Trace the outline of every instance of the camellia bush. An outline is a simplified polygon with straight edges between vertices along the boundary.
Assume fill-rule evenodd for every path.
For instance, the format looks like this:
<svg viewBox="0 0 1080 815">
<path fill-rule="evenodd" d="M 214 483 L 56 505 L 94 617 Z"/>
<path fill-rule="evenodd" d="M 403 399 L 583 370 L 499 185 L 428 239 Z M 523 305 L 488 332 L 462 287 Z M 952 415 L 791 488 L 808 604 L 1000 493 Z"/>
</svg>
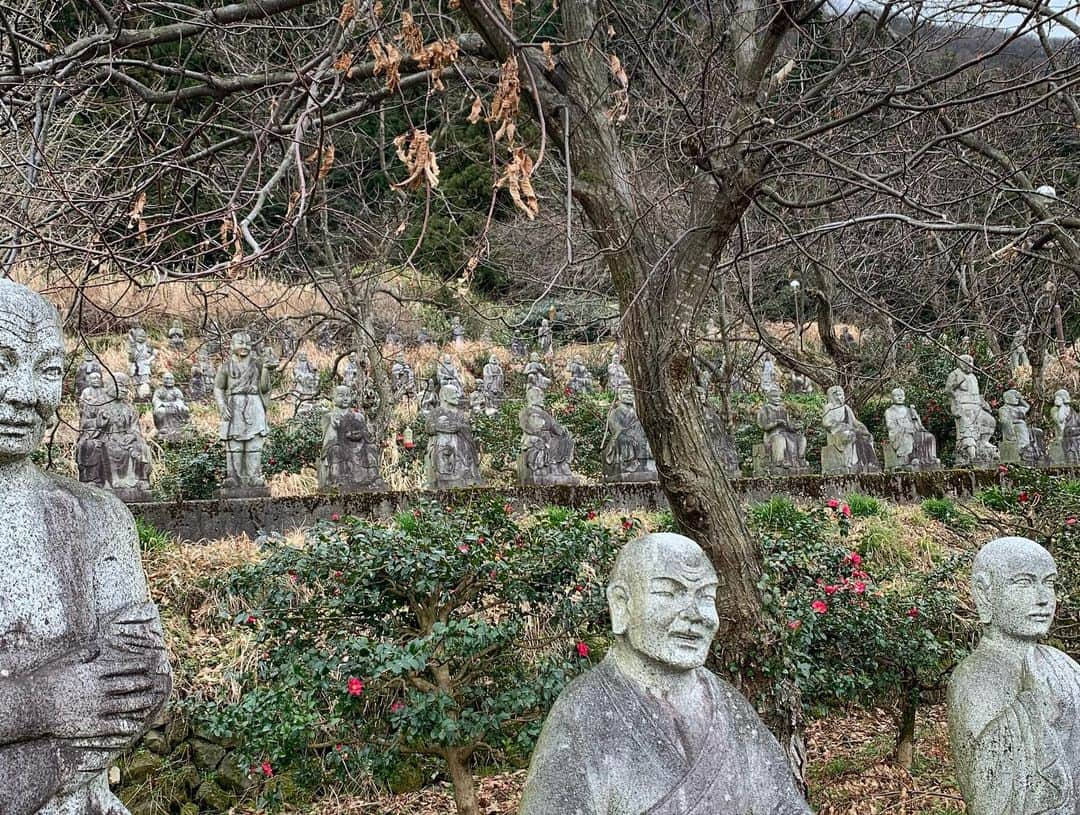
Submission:
<svg viewBox="0 0 1080 815">
<path fill-rule="evenodd" d="M 242 609 L 234 622 L 253 629 L 260 660 L 236 679 L 241 690 L 236 704 L 223 708 L 209 706 L 197 715 L 212 733 L 237 739 L 256 773 L 287 775 L 309 789 L 358 778 L 387 778 L 409 755 L 440 759 L 452 781 L 459 814 L 478 814 L 472 767 L 478 752 L 497 760 L 524 762 L 532 750 L 543 716 L 567 681 L 591 665 L 591 650 L 605 643 L 603 584 L 619 540 L 589 515 L 556 508 L 521 523 L 502 502 L 484 501 L 450 507 L 422 504 L 385 526 L 350 518 L 325 523 L 311 530 L 303 547 L 270 538 L 264 560 L 231 572 L 223 606 Z"/>
</svg>

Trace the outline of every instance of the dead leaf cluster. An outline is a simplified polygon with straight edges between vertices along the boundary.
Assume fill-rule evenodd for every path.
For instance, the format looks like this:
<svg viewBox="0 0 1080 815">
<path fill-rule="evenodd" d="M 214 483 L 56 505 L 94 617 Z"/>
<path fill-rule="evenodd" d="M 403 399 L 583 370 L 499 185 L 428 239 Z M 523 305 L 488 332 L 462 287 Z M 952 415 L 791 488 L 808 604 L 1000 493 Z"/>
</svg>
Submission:
<svg viewBox="0 0 1080 815">
<path fill-rule="evenodd" d="M 409 175 L 405 180 L 394 185 L 395 189 L 405 187 L 415 190 L 426 184 L 431 188 L 437 188 L 439 181 L 439 169 L 436 156 L 430 145 L 431 137 L 425 129 L 413 129 L 410 133 L 397 136 L 394 141 L 398 157 L 407 168 Z"/>
<path fill-rule="evenodd" d="M 495 185 L 500 188 L 507 188 L 516 206 L 520 209 L 531 219 L 535 218 L 539 211 L 538 200 L 531 182 L 531 177 L 534 167 L 533 161 L 522 146 L 513 149 L 513 158 Z"/>
</svg>

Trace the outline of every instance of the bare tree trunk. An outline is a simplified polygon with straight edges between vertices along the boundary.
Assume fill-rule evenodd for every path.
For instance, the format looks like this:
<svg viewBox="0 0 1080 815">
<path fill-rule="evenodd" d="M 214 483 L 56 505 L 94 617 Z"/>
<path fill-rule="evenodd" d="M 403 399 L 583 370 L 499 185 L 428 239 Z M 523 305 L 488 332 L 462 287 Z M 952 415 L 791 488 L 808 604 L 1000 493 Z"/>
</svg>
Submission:
<svg viewBox="0 0 1080 815">
<path fill-rule="evenodd" d="M 468 760 L 468 753 L 460 748 L 450 748 L 444 754 L 450 773 L 456 806 L 458 815 L 479 815 L 479 809 L 474 780 Z"/>
<path fill-rule="evenodd" d="M 905 770 L 911 771 L 913 766 L 916 726 L 919 695 L 918 690 L 909 690 L 904 692 L 902 696 L 899 726 L 897 736 L 895 755 L 896 763 Z"/>
</svg>

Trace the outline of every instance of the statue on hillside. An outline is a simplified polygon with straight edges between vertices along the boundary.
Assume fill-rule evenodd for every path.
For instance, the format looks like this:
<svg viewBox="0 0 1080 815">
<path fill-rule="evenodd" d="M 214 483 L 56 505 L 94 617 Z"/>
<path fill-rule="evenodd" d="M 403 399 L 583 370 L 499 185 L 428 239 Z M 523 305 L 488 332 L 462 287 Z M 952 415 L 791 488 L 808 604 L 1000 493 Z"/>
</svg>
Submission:
<svg viewBox="0 0 1080 815">
<path fill-rule="evenodd" d="M 343 385 L 351 390 L 355 390 L 357 382 L 359 368 L 357 364 L 356 352 L 352 352 L 347 355 L 342 371 L 341 380 Z"/>
<path fill-rule="evenodd" d="M 80 474 L 97 486 L 107 488 L 126 501 L 145 501 L 150 499 L 151 455 L 140 430 L 138 414 L 130 400 L 128 376 L 123 373 L 114 373 L 105 387 L 107 398 L 102 404 L 96 395 L 87 399 L 86 405 L 90 406 L 90 399 L 98 403 L 96 407 L 84 413 L 80 422 L 83 431 L 76 457 L 80 465 Z"/>
<path fill-rule="evenodd" d="M 881 471 L 872 436 L 862 422 L 858 420 L 853 411 L 847 404 L 843 388 L 838 385 L 829 388 L 827 392 L 827 402 L 823 413 L 822 424 L 828 435 L 821 454 L 822 475 L 864 473 Z"/>
<path fill-rule="evenodd" d="M 622 364 L 620 354 L 616 351 L 612 351 L 610 361 L 607 367 L 607 389 L 617 394 L 623 389 L 631 386 L 631 380 L 625 368 Z"/>
<path fill-rule="evenodd" d="M 208 357 L 208 353 L 205 346 L 199 349 L 196 360 L 193 364 L 191 370 L 188 391 L 188 395 L 191 400 L 200 402 L 204 401 L 211 396 L 213 388 L 213 382 L 216 372 Z"/>
<path fill-rule="evenodd" d="M 185 402 L 182 392 L 175 384 L 175 379 L 171 373 L 165 373 L 162 379 L 162 386 L 156 389 L 152 397 L 153 419 L 159 436 L 165 442 L 173 442 L 182 439 L 190 426 L 190 411 Z"/>
<path fill-rule="evenodd" d="M 802 474 L 809 471 L 809 465 L 805 458 L 806 440 L 801 424 L 791 419 L 782 401 L 782 396 L 779 390 L 774 389 L 765 393 L 766 400 L 757 413 L 757 423 L 763 432 L 763 440 L 760 451 L 755 450 L 755 474 L 781 476 Z"/>
<path fill-rule="evenodd" d="M 654 533 L 627 543 L 619 552 L 608 582 L 607 596 L 614 642 L 602 662 L 566 686 L 547 716 L 531 760 L 521 800 L 520 815 L 808 815 L 812 812 L 800 795 L 784 752 L 749 702 L 736 689 L 704 667 L 720 622 L 716 608 L 717 574 L 702 550 L 693 540 L 678 534 Z"/>
<path fill-rule="evenodd" d="M 108 483 L 108 472 L 104 437 L 99 419 L 101 409 L 115 398 L 112 391 L 104 386 L 101 371 L 91 371 L 88 377 L 88 384 L 80 393 L 78 405 L 80 412 L 78 439 L 75 448 L 75 456 L 80 482 L 102 486 Z"/>
<path fill-rule="evenodd" d="M 987 435 L 988 427 L 991 435 L 996 422 L 981 395 L 978 382 L 973 370 L 973 357 L 967 353 L 959 356 L 959 366 L 948 375 L 945 386 L 950 398 L 950 412 L 955 417 L 956 435 L 956 465 L 962 467 L 974 466 L 983 467 L 997 463 L 998 451 Z"/>
<path fill-rule="evenodd" d="M 490 409 L 499 409 L 505 397 L 505 373 L 496 355 L 492 354 L 483 369 L 483 389 L 487 400 L 487 404 Z"/>
<path fill-rule="evenodd" d="M 79 365 L 76 370 L 74 378 L 74 394 L 77 399 L 89 383 L 89 374 L 93 372 L 101 373 L 101 366 L 90 350 L 85 350 L 83 360 Z"/>
<path fill-rule="evenodd" d="M 182 322 L 177 318 L 172 323 L 167 333 L 167 337 L 171 348 L 175 350 L 184 350 L 186 346 L 185 334 Z"/>
<path fill-rule="evenodd" d="M 567 366 L 568 382 L 567 386 L 572 393 L 587 393 L 593 391 L 593 382 L 591 374 L 585 364 L 581 354 L 575 354 Z"/>
<path fill-rule="evenodd" d="M 427 327 L 421 326 L 417 332 L 416 344 L 421 348 L 427 345 L 431 344 L 431 335 Z"/>
<path fill-rule="evenodd" d="M 549 358 L 553 356 L 553 342 L 552 329 L 548 318 L 542 318 L 538 331 L 537 338 L 539 351 L 544 356 Z"/>
<path fill-rule="evenodd" d="M 38 469 L 31 459 L 61 400 L 64 346 L 57 312 L 45 299 L 25 287 L 5 280 L 0 281 L 0 340 L 8 363 L 0 367 L 0 485 L 8 510 L 0 524 L 0 555 L 6 586 L 0 605 L 0 786 L 0 812 L 10 815 L 129 815 L 121 801 L 109 790 L 108 772 L 121 754 L 133 745 L 160 714 L 172 686 L 160 617 L 148 594 L 134 521 L 116 495 Z"/>
<path fill-rule="evenodd" d="M 295 410 L 297 414 L 307 412 L 316 407 L 319 394 L 319 375 L 317 370 L 310 362 L 306 353 L 302 351 L 298 353 L 293 372 L 293 395 L 295 402 Z"/>
<path fill-rule="evenodd" d="M 440 388 L 438 405 L 432 410 L 426 421 L 426 430 L 429 437 L 425 460 L 425 472 L 426 484 L 429 489 L 448 489 L 483 485 L 479 470 L 479 449 L 471 430 L 468 415 L 460 407 L 461 391 L 451 383 Z"/>
<path fill-rule="evenodd" d="M 1017 329 L 1010 344 L 1010 361 L 1012 369 L 1014 370 L 1024 367 L 1030 367 L 1030 361 L 1026 350 L 1027 330 L 1022 326 Z"/>
<path fill-rule="evenodd" d="M 443 354 L 440 358 L 436 370 L 436 377 L 440 388 L 445 386 L 452 385 L 457 388 L 460 393 L 464 391 L 459 370 L 450 354 Z"/>
<path fill-rule="evenodd" d="M 571 471 L 574 449 L 574 441 L 569 431 L 544 408 L 544 394 L 539 388 L 528 388 L 526 392 L 526 403 L 519 413 L 518 422 L 522 432 L 520 452 L 517 461 L 517 469 L 519 480 L 522 484 L 531 485 L 578 484 L 580 480 Z"/>
<path fill-rule="evenodd" d="M 462 324 L 459 316 L 455 315 L 452 320 L 451 330 L 454 347 L 460 350 L 464 347 L 465 337 L 465 330 Z"/>
<path fill-rule="evenodd" d="M 333 407 L 323 415 L 321 422 L 323 431 L 322 452 L 318 470 L 319 489 L 340 488 L 362 490 L 385 490 L 387 486 L 379 471 L 380 448 L 374 440 L 366 418 L 362 412 L 353 406 L 354 393 L 347 385 L 335 386 L 333 393 Z"/>
<path fill-rule="evenodd" d="M 545 392 L 553 381 L 547 376 L 546 368 L 541 359 L 539 352 L 531 352 L 529 361 L 524 367 L 523 372 L 526 377 L 527 387 L 536 387 Z"/>
<path fill-rule="evenodd" d="M 762 367 L 760 381 L 760 389 L 762 393 L 767 393 L 774 390 L 780 390 L 777 378 L 777 372 L 775 359 L 771 353 L 767 351 L 762 355 Z"/>
<path fill-rule="evenodd" d="M 158 353 L 151 345 L 145 330 L 141 328 L 135 328 L 130 337 L 131 342 L 129 354 L 130 375 L 136 389 L 136 398 L 140 401 L 147 401 L 151 395 L 150 381 L 152 374 L 153 364 Z"/>
<path fill-rule="evenodd" d="M 1054 464 L 1061 466 L 1075 466 L 1080 464 L 1080 413 L 1072 406 L 1070 392 L 1063 389 L 1055 392 L 1051 415 L 1055 428 L 1055 437 L 1050 446 L 1051 457 Z"/>
<path fill-rule="evenodd" d="M 950 680 L 947 694 L 949 734 L 957 781 L 971 815 L 1072 815 L 1080 810 L 1080 665 L 1063 652 L 1038 642 L 1049 633 L 1056 609 L 1055 582 L 1057 571 L 1052 556 L 1037 542 L 1016 536 L 993 540 L 980 550 L 972 565 L 971 589 L 984 631 L 976 649 L 957 666 Z"/>
<path fill-rule="evenodd" d="M 215 377 L 214 394 L 221 418 L 220 437 L 225 442 L 227 475 L 222 484 L 222 494 L 226 496 L 255 496 L 268 494 L 262 472 L 262 449 L 269 430 L 266 413 L 266 399 L 271 387 L 271 374 L 277 363 L 270 358 L 261 361 L 251 353 L 251 336 L 246 332 L 238 332 L 232 335 L 230 357 L 220 367 Z"/>
<path fill-rule="evenodd" d="M 423 387 L 419 396 L 419 403 L 418 408 L 420 417 L 426 421 L 426 420 L 438 404 L 439 386 L 435 377 L 431 376 L 423 381 Z"/>
<path fill-rule="evenodd" d="M 524 358 L 527 352 L 525 342 L 519 331 L 515 331 L 510 342 L 510 352 L 513 357 L 519 359 Z"/>
<path fill-rule="evenodd" d="M 410 399 L 416 398 L 417 390 L 415 376 L 413 370 L 406 360 L 404 353 L 398 353 L 391 367 L 391 374 L 396 392 Z"/>
<path fill-rule="evenodd" d="M 916 409 L 906 404 L 906 393 L 902 387 L 891 390 L 892 403 L 885 413 L 885 421 L 888 432 L 888 439 L 884 445 L 886 470 L 898 469 L 917 471 L 940 470 L 942 465 L 937 456 L 937 445 L 935 437 L 926 430 Z"/>
<path fill-rule="evenodd" d="M 655 481 L 657 477 L 655 460 L 636 411 L 633 391 L 629 388 L 622 388 L 608 413 L 601 450 L 601 455 L 605 480 L 614 482 L 635 481 Z"/>
<path fill-rule="evenodd" d="M 1048 463 L 1047 451 L 1043 431 L 1029 426 L 1027 419 L 1031 407 L 1016 389 L 1010 389 L 1003 394 L 1003 403 L 998 410 L 998 420 L 1002 438 L 1000 450 L 1000 460 L 1004 463 L 1014 463 L 1029 466 L 1042 466 Z"/>
<path fill-rule="evenodd" d="M 719 451 L 721 463 L 729 479 L 742 477 L 741 464 L 741 459 L 736 442 L 722 418 L 709 401 L 705 400 L 703 404 L 706 426 Z"/>
</svg>

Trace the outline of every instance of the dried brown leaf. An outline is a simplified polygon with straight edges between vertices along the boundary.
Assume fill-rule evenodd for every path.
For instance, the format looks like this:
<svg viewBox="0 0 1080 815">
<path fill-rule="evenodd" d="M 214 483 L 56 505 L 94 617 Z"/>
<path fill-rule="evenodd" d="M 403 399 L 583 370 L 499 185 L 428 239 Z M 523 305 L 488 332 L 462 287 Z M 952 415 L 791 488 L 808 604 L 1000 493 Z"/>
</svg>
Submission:
<svg viewBox="0 0 1080 815">
<path fill-rule="evenodd" d="M 388 90 L 394 91 L 400 84 L 400 69 L 402 58 L 400 53 L 391 43 L 384 44 L 373 38 L 369 43 L 369 48 L 375 60 L 373 76 L 385 75 Z"/>
<path fill-rule="evenodd" d="M 545 69 L 548 71 L 554 71 L 556 67 L 552 43 L 550 41 L 546 41 L 541 44 L 542 51 L 545 57 Z"/>
<path fill-rule="evenodd" d="M 352 67 L 355 57 L 352 52 L 344 52 L 334 61 L 333 68 L 337 71 L 343 73 L 347 72 Z"/>
<path fill-rule="evenodd" d="M 483 115 L 483 103 L 480 96 L 476 96 L 472 104 L 470 112 L 467 121 L 471 124 L 475 125 L 479 122 Z"/>
<path fill-rule="evenodd" d="M 508 190 L 515 205 L 525 213 L 530 220 L 536 217 L 539 212 L 539 204 L 531 180 L 534 165 L 532 160 L 523 147 L 516 147 L 513 152 L 513 158 L 495 185 L 500 188 L 504 187 Z"/>
<path fill-rule="evenodd" d="M 409 172 L 409 176 L 403 181 L 394 185 L 395 188 L 407 187 L 411 189 L 418 189 L 426 183 L 430 188 L 437 188 L 439 181 L 439 169 L 436 156 L 430 145 L 431 136 L 425 129 L 414 129 L 411 133 L 398 135 L 394 140 L 397 155 Z"/>
<path fill-rule="evenodd" d="M 338 20 L 340 26 L 343 27 L 347 25 L 356 15 L 356 9 L 353 0 L 345 0 L 341 7 Z"/>
<path fill-rule="evenodd" d="M 403 43 L 407 52 L 411 54 L 414 58 L 419 58 L 419 54 L 424 50 L 424 44 L 422 31 L 411 13 L 407 11 L 402 11 L 401 22 L 401 29 L 399 38 Z"/>
</svg>

